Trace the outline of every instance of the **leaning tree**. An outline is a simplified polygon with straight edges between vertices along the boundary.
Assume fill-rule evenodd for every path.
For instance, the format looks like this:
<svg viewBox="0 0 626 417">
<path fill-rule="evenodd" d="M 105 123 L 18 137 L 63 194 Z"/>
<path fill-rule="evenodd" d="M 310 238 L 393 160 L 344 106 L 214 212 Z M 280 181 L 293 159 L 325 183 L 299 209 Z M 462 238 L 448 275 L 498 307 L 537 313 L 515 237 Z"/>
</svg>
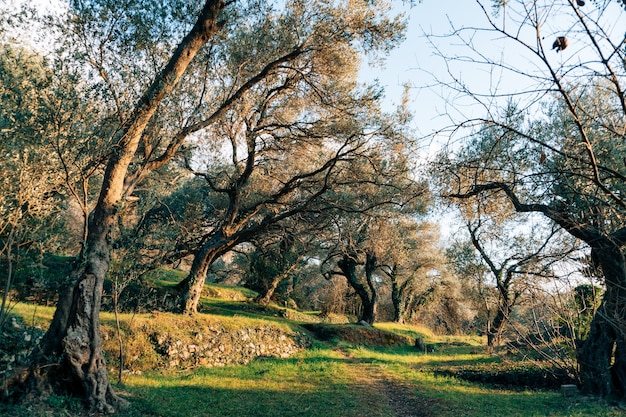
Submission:
<svg viewBox="0 0 626 417">
<path fill-rule="evenodd" d="M 290 64 L 294 58 L 308 52 L 317 54 L 316 65 L 333 67 L 335 59 L 343 53 L 349 35 L 341 30 L 355 24 L 367 32 L 362 36 L 364 49 L 385 49 L 391 45 L 384 40 L 398 36 L 401 20 L 380 18 L 384 9 L 371 2 L 350 2 L 351 13 L 342 13 L 343 8 L 330 3 L 319 3 L 312 9 L 298 2 L 282 18 L 271 20 L 274 6 L 261 0 L 229 2 L 208 0 L 200 4 L 174 0 L 163 2 L 129 0 L 122 3 L 94 0 L 68 2 L 68 6 L 60 15 L 44 17 L 39 26 L 52 35 L 47 40 L 55 46 L 46 49 L 59 66 L 54 75 L 72 74 L 76 91 L 90 91 L 98 102 L 95 106 L 97 131 L 102 136 L 95 164 L 103 169 L 89 183 L 99 188 L 96 201 L 88 202 L 89 192 L 82 193 L 85 232 L 78 266 L 67 287 L 60 295 L 53 321 L 33 357 L 31 369 L 15 373 L 11 381 L 36 389 L 49 383 L 63 390 L 76 385 L 92 410 L 113 412 L 124 402 L 115 394 L 109 382 L 100 340 L 99 317 L 103 284 L 109 268 L 114 247 L 120 243 L 120 214 L 127 212 L 131 202 L 143 198 L 141 185 L 164 170 L 172 159 L 189 150 L 190 137 L 198 141 L 219 122 L 218 130 L 225 128 L 235 106 L 255 105 L 244 97 L 268 77 L 290 70 L 305 77 L 310 68 Z M 342 34 L 329 48 L 335 53 L 324 55 L 305 42 L 313 29 L 307 23 L 315 20 L 316 13 L 324 14 L 324 10 L 333 10 L 338 19 L 321 21 L 315 36 Z M 269 96 L 290 89 L 290 80 L 286 84 L 260 87 L 257 92 Z M 283 21 L 293 19 L 303 24 L 291 32 L 282 32 Z M 256 114 L 264 114 L 280 101 L 270 100 Z M 317 82 L 310 82 L 307 87 L 311 94 L 320 93 Z M 61 103 L 57 109 L 62 116 L 67 109 Z M 340 97 L 345 91 L 337 87 L 333 94 Z M 68 182 L 77 177 L 67 174 Z M 77 384 L 63 384 L 68 379 Z"/>
<path fill-rule="evenodd" d="M 171 94 L 193 59 L 215 35 L 222 25 L 218 17 L 225 6 L 224 2 L 208 0 L 199 8 L 185 11 L 196 18 L 195 24 L 188 14 L 170 40 L 181 39 L 163 47 L 156 72 L 144 73 L 144 82 L 135 84 L 135 91 L 125 91 L 135 103 L 123 109 L 119 95 L 112 96 L 112 101 L 118 105 L 119 128 L 111 132 L 110 145 L 98 200 L 89 218 L 85 250 L 72 282 L 60 295 L 52 322 L 33 357 L 31 369 L 16 373 L 10 382 L 22 382 L 32 389 L 48 384 L 69 388 L 65 381 L 74 381 L 92 409 L 97 411 L 114 412 L 124 403 L 110 385 L 101 342 L 99 316 L 103 284 L 111 259 L 113 234 L 126 186 L 125 181 L 139 144 L 148 137 L 149 128 L 165 98 Z M 132 26 L 127 26 L 133 19 L 126 20 L 121 18 L 147 11 L 140 5 L 129 1 L 125 8 L 94 2 L 72 2 L 66 17 L 70 33 L 86 41 L 94 41 L 96 34 L 102 38 L 94 52 L 96 58 L 107 56 L 104 52 L 119 48 L 125 52 L 141 52 L 141 42 L 152 42 L 149 31 L 133 34 Z M 101 70 L 102 79 L 113 84 L 124 81 L 122 72 L 130 68 L 122 66 L 117 73 L 110 73 L 94 59 L 94 67 Z M 87 51 L 83 54 L 63 54 L 59 59 L 82 59 L 89 63 L 91 57 Z M 89 48 L 95 43 L 85 42 L 80 45 Z M 173 11 L 164 8 L 162 12 Z M 181 30 L 187 33 L 181 36 Z"/>
<path fill-rule="evenodd" d="M 500 18 L 495 18 L 482 2 L 477 2 L 484 12 L 486 26 L 456 29 L 453 34 L 464 47 L 464 53 L 449 61 L 449 78 L 440 82 L 484 108 L 485 117 L 461 118 L 454 126 L 455 150 L 441 160 L 440 169 L 450 175 L 451 180 L 445 194 L 459 200 L 480 199 L 498 204 L 508 204 L 519 213 L 538 213 L 588 245 L 594 266 L 603 276 L 605 289 L 602 302 L 593 319 L 589 336 L 576 347 L 583 391 L 623 398 L 626 394 L 626 270 L 623 248 L 626 238 L 625 162 L 626 106 L 624 83 L 624 30 L 612 30 L 615 24 L 624 21 L 624 12 L 613 2 L 591 2 L 535 0 L 531 2 L 506 2 Z M 454 68 L 460 59 L 465 69 L 470 65 L 487 67 L 494 74 L 501 74 L 497 85 L 489 85 L 487 91 L 461 80 Z M 478 39 L 485 34 L 499 37 L 481 49 Z M 465 154 L 462 149 L 474 149 Z"/>
</svg>

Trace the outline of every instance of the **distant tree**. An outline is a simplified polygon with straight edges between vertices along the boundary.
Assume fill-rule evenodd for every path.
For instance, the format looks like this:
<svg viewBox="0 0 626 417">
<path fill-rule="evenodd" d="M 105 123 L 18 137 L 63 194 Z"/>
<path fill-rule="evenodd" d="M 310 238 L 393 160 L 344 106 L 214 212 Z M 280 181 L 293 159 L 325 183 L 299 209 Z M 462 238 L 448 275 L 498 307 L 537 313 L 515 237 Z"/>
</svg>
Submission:
<svg viewBox="0 0 626 417">
<path fill-rule="evenodd" d="M 432 223 L 416 221 L 413 217 L 400 217 L 385 224 L 384 229 L 379 233 L 378 244 L 380 248 L 380 271 L 389 282 L 391 289 L 391 298 L 393 309 L 393 320 L 400 323 L 409 322 L 415 311 L 429 303 L 436 288 L 440 283 L 432 278 L 443 268 L 444 258 L 439 246 L 438 228 Z M 381 235 L 387 236 L 385 240 L 381 239 Z"/>
<path fill-rule="evenodd" d="M 403 269 L 412 262 L 399 260 L 407 253 L 402 250 L 407 241 L 403 241 L 402 228 L 397 222 L 401 224 L 404 210 L 415 215 L 423 213 L 428 203 L 428 193 L 423 184 L 416 183 L 411 186 L 401 186 L 402 176 L 390 178 L 389 188 L 377 190 L 366 187 L 354 187 L 344 195 L 344 205 L 336 211 L 332 225 L 325 236 L 326 242 L 322 244 L 328 248 L 326 257 L 322 263 L 323 274 L 329 279 L 335 276 L 343 276 L 357 295 L 361 305 L 359 320 L 371 324 L 376 320 L 379 298 L 379 288 L 384 285 L 386 276 L 390 279 L 393 287 L 392 294 L 397 315 L 401 315 L 403 306 L 408 306 L 406 298 L 412 298 L 416 289 L 413 272 L 419 269 L 421 265 L 412 264 L 410 272 Z M 413 260 L 419 262 L 424 258 L 418 257 Z"/>
</svg>

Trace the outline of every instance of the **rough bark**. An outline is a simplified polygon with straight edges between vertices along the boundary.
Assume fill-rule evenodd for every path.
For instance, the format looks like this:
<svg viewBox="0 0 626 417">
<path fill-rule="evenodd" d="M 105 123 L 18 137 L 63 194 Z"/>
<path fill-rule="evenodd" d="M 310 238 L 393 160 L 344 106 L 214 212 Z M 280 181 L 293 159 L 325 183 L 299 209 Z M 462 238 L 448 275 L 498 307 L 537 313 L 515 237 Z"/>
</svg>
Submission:
<svg viewBox="0 0 626 417">
<path fill-rule="evenodd" d="M 583 390 L 588 393 L 603 395 L 613 395 L 619 398 L 624 398 L 626 386 L 626 263 L 620 245 L 608 239 L 601 239 L 594 245 L 593 254 L 603 272 L 606 288 L 601 305 L 592 321 L 589 335 L 578 350 L 578 358 L 580 369 L 580 376 Z"/>
<path fill-rule="evenodd" d="M 67 384 L 68 380 L 78 385 L 91 410 L 107 413 L 116 412 L 124 403 L 114 392 L 110 384 L 101 342 L 99 317 L 103 284 L 109 267 L 112 248 L 112 234 L 117 222 L 117 208 L 122 198 L 125 178 L 143 132 L 161 102 L 173 89 L 191 61 L 200 49 L 218 30 L 217 16 L 225 4 L 220 0 L 207 0 L 195 25 L 182 41 L 167 64 L 136 105 L 135 110 L 124 127 L 119 139 L 111 151 L 105 172 L 99 198 L 88 225 L 87 245 L 82 262 L 75 274 L 76 280 L 61 295 L 50 327 L 43 339 L 40 348 L 33 353 L 33 366 L 28 379 L 30 387 L 40 388 L 45 385 L 63 384 L 66 391 L 72 384 Z"/>
<path fill-rule="evenodd" d="M 178 312 L 191 315 L 196 313 L 205 283 L 206 277 L 209 269 L 215 260 L 219 258 L 226 250 L 226 243 L 220 244 L 220 236 L 216 236 L 204 244 L 194 255 L 192 265 L 188 276 L 178 284 L 177 288 L 179 295 L 179 301 L 177 302 Z"/>
<path fill-rule="evenodd" d="M 501 303 L 495 316 L 489 325 L 487 332 L 488 346 L 492 347 L 500 344 L 501 340 L 501 336 L 505 326 L 507 326 L 508 318 L 513 308 L 513 304 L 512 304 L 507 301 Z"/>
<path fill-rule="evenodd" d="M 399 323 L 404 323 L 407 309 L 409 302 L 404 295 L 406 285 L 399 285 L 398 281 L 395 275 L 394 271 L 387 275 L 390 277 L 391 285 L 392 292 L 391 293 L 392 302 L 394 310 L 394 322 Z"/>
<path fill-rule="evenodd" d="M 348 255 L 345 255 L 337 264 L 341 271 L 341 275 L 345 276 L 349 285 L 354 289 L 362 304 L 361 314 L 359 319 L 370 324 L 374 323 L 376 316 L 377 303 L 376 292 L 370 294 L 367 287 L 359 281 L 356 271 L 357 261 Z"/>
<path fill-rule="evenodd" d="M 276 289 L 280 283 L 286 276 L 286 274 L 282 274 L 273 278 L 264 292 L 257 297 L 256 302 L 262 305 L 267 306 L 269 303 Z"/>
<path fill-rule="evenodd" d="M 303 257 L 301 254 L 297 259 L 293 261 L 291 265 L 284 271 L 278 275 L 273 278 L 270 284 L 262 294 L 260 294 L 256 301 L 261 304 L 267 306 L 275 292 L 279 284 L 288 277 L 289 273 L 291 273 L 297 266 L 300 261 Z"/>
</svg>

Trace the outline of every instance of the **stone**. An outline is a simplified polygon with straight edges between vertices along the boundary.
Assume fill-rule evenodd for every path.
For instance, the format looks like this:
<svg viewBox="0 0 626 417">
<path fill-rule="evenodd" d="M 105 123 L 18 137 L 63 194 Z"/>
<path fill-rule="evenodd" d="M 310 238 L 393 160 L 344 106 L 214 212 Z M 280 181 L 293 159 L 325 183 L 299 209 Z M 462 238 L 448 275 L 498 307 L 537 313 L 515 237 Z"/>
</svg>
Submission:
<svg viewBox="0 0 626 417">
<path fill-rule="evenodd" d="M 562 385 L 561 386 L 561 390 L 563 397 L 572 397 L 578 394 L 578 389 L 576 385 L 572 384 L 564 384 Z"/>
</svg>

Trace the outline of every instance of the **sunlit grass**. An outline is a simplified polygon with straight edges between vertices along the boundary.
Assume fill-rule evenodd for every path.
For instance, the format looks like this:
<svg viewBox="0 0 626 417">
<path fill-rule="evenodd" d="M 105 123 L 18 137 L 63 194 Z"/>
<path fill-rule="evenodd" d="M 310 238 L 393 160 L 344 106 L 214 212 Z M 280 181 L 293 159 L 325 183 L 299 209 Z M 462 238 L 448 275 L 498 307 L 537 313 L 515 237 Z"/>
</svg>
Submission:
<svg viewBox="0 0 626 417">
<path fill-rule="evenodd" d="M 328 349 L 313 349 L 289 359 L 265 359 L 255 361 L 245 366 L 201 369 L 191 373 L 177 374 L 155 374 L 135 375 L 128 378 L 126 390 L 132 395 L 141 399 L 133 401 L 136 412 L 173 416 L 305 416 L 317 417 L 364 416 L 380 417 L 392 415 L 381 394 L 366 386 L 354 386 L 353 374 L 341 355 Z"/>
<path fill-rule="evenodd" d="M 328 344 L 316 341 L 311 348 L 288 359 L 260 358 L 248 364 L 190 370 L 151 371 L 126 375 L 123 386 L 116 387 L 130 400 L 131 407 L 120 414 L 128 417 L 151 416 L 238 416 L 381 417 L 394 415 L 389 399 L 375 382 L 381 375 L 407 388 L 419 403 L 427 402 L 429 414 L 437 417 L 546 416 L 560 417 L 623 416 L 625 412 L 598 399 L 579 396 L 564 398 L 558 391 L 512 391 L 436 375 L 435 371 L 442 367 L 483 365 L 496 368 L 507 365 L 498 357 L 487 354 L 480 337 L 438 336 L 423 327 L 382 323 L 374 327 L 411 338 L 421 337 L 436 349 L 432 352 L 419 352 L 413 345 L 378 347 L 369 347 L 338 341 Z M 151 349 L 148 333 L 156 332 L 197 332 L 208 326 L 220 326 L 227 329 L 270 324 L 300 331 L 299 323 L 277 315 L 278 307 L 260 308 L 241 301 L 204 298 L 207 313 L 191 317 L 168 313 L 120 314 L 125 349 L 129 357 Z M 54 408 L 34 411 L 24 407 L 0 408 L 0 414 L 19 416 L 79 416 L 76 399 L 52 396 L 50 404 Z M 47 328 L 55 308 L 18 303 L 12 307 L 12 313 L 21 317 L 26 324 Z M 113 313 L 101 312 L 102 331 L 109 336 L 104 348 L 116 353 L 115 320 Z M 136 362 L 137 369 L 158 368 L 160 359 L 146 356 Z M 111 367 L 117 366 L 112 352 L 109 356 Z"/>
<path fill-rule="evenodd" d="M 54 314 L 55 307 L 37 305 L 20 302 L 12 304 L 10 308 L 9 313 L 21 318 L 26 325 L 39 327 L 46 330 L 48 328 Z"/>
<path fill-rule="evenodd" d="M 386 370 L 402 380 L 414 386 L 416 394 L 421 395 L 436 401 L 437 417 L 493 417 L 552 416 L 556 417 L 579 416 L 598 416 L 615 417 L 624 415 L 623 411 L 616 407 L 608 407 L 604 400 L 588 397 L 579 396 L 564 398 L 559 391 L 514 391 L 462 381 L 456 378 L 436 376 L 432 371 L 417 371 L 412 367 L 408 367 L 401 363 L 385 365 Z"/>
</svg>

